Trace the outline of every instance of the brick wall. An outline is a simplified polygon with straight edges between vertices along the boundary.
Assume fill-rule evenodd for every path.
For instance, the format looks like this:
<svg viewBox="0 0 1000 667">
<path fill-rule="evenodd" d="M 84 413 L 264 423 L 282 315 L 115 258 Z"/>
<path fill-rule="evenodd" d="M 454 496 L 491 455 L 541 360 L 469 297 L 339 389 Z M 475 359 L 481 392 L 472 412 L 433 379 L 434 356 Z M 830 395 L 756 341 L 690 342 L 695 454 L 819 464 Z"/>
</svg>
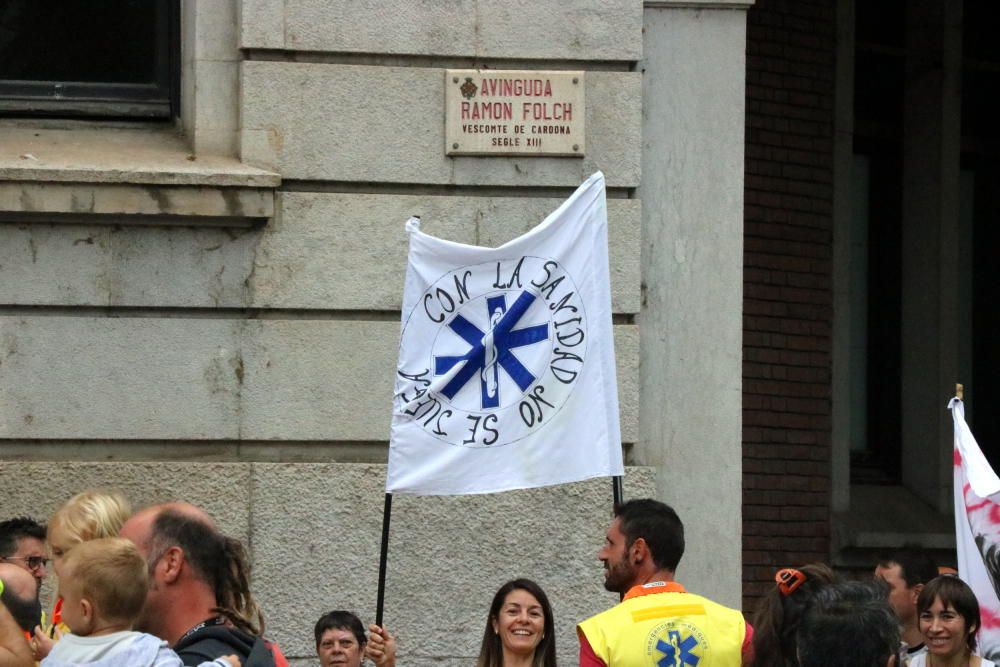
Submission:
<svg viewBox="0 0 1000 667">
<path fill-rule="evenodd" d="M 835 2 L 831 0 L 759 0 L 748 12 L 744 286 L 743 447 L 743 521 L 744 609 L 752 614 L 757 599 L 772 584 L 775 569 L 829 558 L 830 488 L 831 261 Z"/>
</svg>

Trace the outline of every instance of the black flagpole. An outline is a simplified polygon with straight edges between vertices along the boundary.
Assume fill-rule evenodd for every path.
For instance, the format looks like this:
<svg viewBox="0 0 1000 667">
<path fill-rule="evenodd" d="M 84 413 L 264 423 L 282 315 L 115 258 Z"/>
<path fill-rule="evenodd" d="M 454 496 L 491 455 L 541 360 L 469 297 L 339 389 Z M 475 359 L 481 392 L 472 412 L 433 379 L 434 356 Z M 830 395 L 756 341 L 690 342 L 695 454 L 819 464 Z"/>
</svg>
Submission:
<svg viewBox="0 0 1000 667">
<path fill-rule="evenodd" d="M 623 503 L 623 475 L 617 475 L 612 477 L 613 491 L 613 507 L 616 508 Z M 620 595 L 620 600 L 624 600 L 624 591 Z"/>
<path fill-rule="evenodd" d="M 385 499 L 384 510 L 378 581 L 375 624 L 381 627 L 383 619 L 383 613 L 387 564 L 392 497 L 392 493 L 385 493 Z"/>
</svg>

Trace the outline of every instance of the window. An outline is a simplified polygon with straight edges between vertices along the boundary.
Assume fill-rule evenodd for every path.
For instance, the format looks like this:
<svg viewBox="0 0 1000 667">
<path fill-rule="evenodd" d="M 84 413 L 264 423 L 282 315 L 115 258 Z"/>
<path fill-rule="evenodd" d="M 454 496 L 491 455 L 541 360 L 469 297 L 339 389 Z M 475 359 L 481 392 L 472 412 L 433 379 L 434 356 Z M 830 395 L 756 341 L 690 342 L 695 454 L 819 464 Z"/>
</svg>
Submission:
<svg viewBox="0 0 1000 667">
<path fill-rule="evenodd" d="M 30 116 L 171 119 L 179 114 L 179 8 L 177 0 L 7 0 L 0 4 L 0 115 L 20 117 Z"/>
<path fill-rule="evenodd" d="M 1000 267 L 995 256 L 1000 234 L 996 222 L 1000 217 L 1000 140 L 997 135 L 995 104 L 992 97 L 1000 83 L 1000 51 L 997 47 L 993 28 L 1000 19 L 1000 9 L 992 3 L 965 3 L 963 10 L 962 133 L 963 164 L 968 181 L 968 191 L 963 193 L 963 202 L 971 218 L 972 274 L 972 292 L 971 321 L 972 326 L 971 379 L 967 384 L 967 413 L 970 425 L 981 447 L 994 469 L 1000 470 L 1000 372 L 1000 347 L 996 344 L 1000 325 L 1000 310 L 996 307 L 1000 296 Z"/>
<path fill-rule="evenodd" d="M 942 225 L 948 225 L 949 236 L 940 242 L 954 244 L 958 267 L 952 269 L 944 255 L 906 248 L 903 238 L 912 221 L 904 218 L 906 203 L 914 201 L 914 186 L 904 187 L 904 146 L 930 142 L 943 145 L 940 133 L 918 137 L 904 123 L 904 92 L 920 86 L 907 79 L 907 67 L 915 61 L 919 68 L 933 49 L 949 48 L 906 38 L 907 29 L 925 35 L 925 28 L 907 23 L 907 4 L 901 0 L 857 1 L 856 8 L 854 104 L 853 222 L 850 273 L 851 324 L 851 480 L 855 483 L 898 483 L 917 485 L 905 478 L 903 461 L 925 456 L 929 467 L 942 443 L 934 439 L 903 441 L 906 395 L 902 380 L 907 335 L 913 338 L 920 322 L 912 315 L 905 322 L 902 304 L 915 270 L 904 273 L 906 260 L 918 256 L 928 272 L 941 272 L 956 284 L 942 289 L 941 307 L 931 304 L 942 329 L 957 333 L 957 373 L 952 381 L 965 383 L 967 419 L 991 464 L 1000 470 L 1000 382 L 1000 347 L 995 343 L 1000 326 L 1000 266 L 995 257 L 1000 235 L 996 221 L 1000 216 L 1000 141 L 997 137 L 993 96 L 1000 85 L 1000 55 L 994 34 L 1000 8 L 988 2 L 963 4 L 960 118 L 950 113 L 944 127 L 961 130 L 960 196 L 941 213 Z M 956 65 L 930 59 L 934 76 L 957 75 Z M 949 154 L 928 168 L 943 172 L 953 158 Z M 950 389 L 938 382 L 937 392 Z"/>
<path fill-rule="evenodd" d="M 852 255 L 849 267 L 852 304 L 850 328 L 851 346 L 851 483 L 899 483 L 901 475 L 902 437 L 901 409 L 902 245 L 902 164 L 905 43 L 904 26 L 905 6 L 900 0 L 855 3 L 854 156 L 852 172 Z"/>
</svg>

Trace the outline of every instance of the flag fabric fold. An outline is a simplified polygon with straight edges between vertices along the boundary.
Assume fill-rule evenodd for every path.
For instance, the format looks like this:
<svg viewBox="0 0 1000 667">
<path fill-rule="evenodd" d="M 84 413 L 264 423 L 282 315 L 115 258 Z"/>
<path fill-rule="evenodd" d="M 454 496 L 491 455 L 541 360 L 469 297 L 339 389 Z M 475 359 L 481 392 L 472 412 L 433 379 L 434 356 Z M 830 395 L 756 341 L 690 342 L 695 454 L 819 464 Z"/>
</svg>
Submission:
<svg viewBox="0 0 1000 667">
<path fill-rule="evenodd" d="M 949 402 L 954 424 L 954 495 L 957 556 L 959 575 L 973 590 L 980 604 L 982 624 L 978 637 L 979 648 L 977 653 L 994 661 L 1000 659 L 1000 598 L 997 585 L 1000 580 L 1000 481 L 985 457 L 965 420 L 964 404 L 960 399 L 954 398 Z"/>
<path fill-rule="evenodd" d="M 391 493 L 442 495 L 489 493 L 623 474 L 612 327 L 607 240 L 607 215 L 604 178 L 599 171 L 587 180 L 560 207 L 529 232 L 497 248 L 476 247 L 438 239 L 422 232 L 417 218 L 406 222 L 409 244 L 386 489 Z"/>
</svg>

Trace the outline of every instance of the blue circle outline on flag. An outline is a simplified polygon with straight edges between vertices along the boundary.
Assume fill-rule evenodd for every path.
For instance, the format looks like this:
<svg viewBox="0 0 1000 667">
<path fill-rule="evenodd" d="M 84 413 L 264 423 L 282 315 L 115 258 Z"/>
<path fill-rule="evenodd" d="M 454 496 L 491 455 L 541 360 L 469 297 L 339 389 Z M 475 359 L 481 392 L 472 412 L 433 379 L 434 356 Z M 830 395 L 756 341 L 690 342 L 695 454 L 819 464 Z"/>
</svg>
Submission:
<svg viewBox="0 0 1000 667">
<path fill-rule="evenodd" d="M 572 276 L 556 259 L 525 255 L 455 268 L 436 279 L 421 294 L 408 313 L 402 329 L 394 406 L 396 415 L 411 420 L 431 437 L 452 445 L 475 448 L 503 446 L 517 442 L 552 423 L 570 397 L 587 360 L 587 319 L 583 300 Z"/>
</svg>

